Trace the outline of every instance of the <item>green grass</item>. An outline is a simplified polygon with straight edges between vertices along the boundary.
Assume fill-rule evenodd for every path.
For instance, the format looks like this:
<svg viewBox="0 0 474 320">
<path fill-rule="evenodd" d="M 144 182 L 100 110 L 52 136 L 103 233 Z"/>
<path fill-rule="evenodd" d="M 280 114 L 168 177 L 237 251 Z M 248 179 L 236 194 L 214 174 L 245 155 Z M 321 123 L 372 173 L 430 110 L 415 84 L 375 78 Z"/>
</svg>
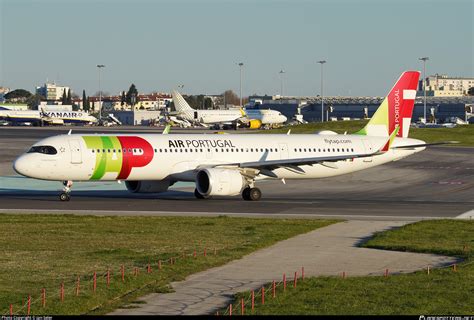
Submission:
<svg viewBox="0 0 474 320">
<path fill-rule="evenodd" d="M 308 278 L 298 284 L 296 290 L 290 286 L 283 294 L 282 288 L 278 288 L 277 297 L 272 299 L 268 290 L 265 306 L 257 303 L 254 314 L 263 315 L 280 315 L 284 314 L 301 315 L 385 315 L 408 314 L 414 315 L 427 314 L 474 314 L 474 221 L 446 220 L 437 220 L 414 223 L 395 230 L 380 233 L 366 243 L 364 247 L 394 250 L 447 254 L 464 259 L 455 272 L 450 268 L 435 269 L 428 275 L 426 270 L 410 274 L 392 275 L 386 278 L 382 276 L 350 277 L 343 279 L 339 277 L 320 277 Z M 250 292 L 237 295 L 237 302 L 242 297 L 247 298 Z M 234 306 L 234 313 L 240 314 L 240 308 Z"/>
<path fill-rule="evenodd" d="M 454 146 L 474 146 L 474 125 L 463 125 L 452 128 L 411 128 L 409 135 L 410 138 L 420 139 L 428 143 L 447 141 L 459 141 L 459 144 L 454 144 Z M 342 134 L 346 132 L 349 134 L 354 133 L 364 127 L 367 122 L 366 120 L 358 120 L 354 121 L 340 121 L 321 123 L 311 123 L 292 126 L 286 126 L 277 129 L 257 131 L 260 133 L 287 133 L 290 128 L 291 130 L 291 134 L 306 133 L 314 133 L 323 130 L 330 130 Z"/>
<path fill-rule="evenodd" d="M 36 314 L 65 314 L 104 313 L 124 304 L 134 301 L 137 297 L 150 292 L 168 292 L 170 282 L 184 279 L 187 275 L 229 262 L 253 251 L 270 245 L 278 241 L 336 222 L 327 220 L 265 219 L 232 218 L 224 216 L 211 218 L 195 217 L 110 217 L 59 215 L 0 215 L 0 244 L 2 251 L 0 258 L 0 313 L 8 312 L 9 304 L 13 304 L 14 313 L 18 312 L 28 295 L 32 295 L 31 313 Z M 176 264 L 163 263 L 162 271 L 157 271 L 157 262 L 178 256 Z M 46 308 L 42 308 L 39 300 L 42 287 L 46 288 L 47 298 Z M 81 290 L 78 298 L 73 295 L 77 276 L 81 276 Z M 59 287 L 65 281 L 65 303 L 59 303 Z M 112 271 L 111 286 L 107 288 L 104 274 L 109 267 Z M 96 294 L 92 294 L 92 277 L 94 270 L 98 273 Z M 126 267 L 126 282 L 121 282 L 120 267 L 123 263 Z M 145 267 L 150 262 L 154 271 L 147 275 Z M 140 267 L 140 275 L 135 277 L 132 272 L 134 267 Z M 193 250 L 197 250 L 197 259 L 192 258 Z M 207 257 L 203 257 L 203 248 L 207 248 Z M 183 251 L 191 257 L 182 259 Z M 214 248 L 220 249 L 214 256 Z"/>
</svg>

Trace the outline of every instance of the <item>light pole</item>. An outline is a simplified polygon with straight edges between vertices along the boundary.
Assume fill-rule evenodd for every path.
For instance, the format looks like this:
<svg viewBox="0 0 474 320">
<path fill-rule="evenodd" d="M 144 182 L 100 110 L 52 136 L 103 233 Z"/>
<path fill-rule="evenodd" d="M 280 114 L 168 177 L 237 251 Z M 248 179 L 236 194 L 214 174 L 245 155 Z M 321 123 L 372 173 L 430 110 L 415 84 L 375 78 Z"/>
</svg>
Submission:
<svg viewBox="0 0 474 320">
<path fill-rule="evenodd" d="M 418 59 L 422 61 L 423 61 L 423 81 L 424 99 L 424 123 L 426 123 L 426 61 L 429 60 L 429 57 L 422 57 Z"/>
<path fill-rule="evenodd" d="M 321 60 L 316 62 L 321 64 L 321 122 L 324 122 L 324 110 L 323 93 L 323 64 L 327 62 L 325 60 Z"/>
<path fill-rule="evenodd" d="M 286 72 L 283 70 L 281 70 L 279 71 L 281 83 L 280 86 L 281 84 L 280 88 L 281 86 L 280 91 L 280 103 L 283 96 L 283 74 Z"/>
<path fill-rule="evenodd" d="M 100 85 L 101 77 L 101 68 L 103 68 L 106 66 L 101 64 L 100 64 L 98 65 L 97 65 L 99 72 L 99 121 L 100 125 L 101 123 L 102 105 L 101 100 L 102 95 L 101 88 L 101 83 Z"/>
<path fill-rule="evenodd" d="M 238 64 L 240 68 L 240 105 L 242 108 L 242 68 L 244 64 L 241 62 L 239 63 Z"/>
</svg>

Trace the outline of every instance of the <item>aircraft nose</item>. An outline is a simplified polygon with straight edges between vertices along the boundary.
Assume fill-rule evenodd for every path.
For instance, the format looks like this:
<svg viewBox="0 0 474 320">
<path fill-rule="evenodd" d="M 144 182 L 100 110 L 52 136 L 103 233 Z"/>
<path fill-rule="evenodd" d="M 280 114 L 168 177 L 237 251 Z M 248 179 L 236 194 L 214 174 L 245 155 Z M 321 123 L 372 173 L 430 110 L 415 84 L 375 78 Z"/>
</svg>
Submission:
<svg viewBox="0 0 474 320">
<path fill-rule="evenodd" d="M 25 176 L 29 176 L 30 171 L 29 167 L 30 161 L 28 161 L 27 156 L 23 155 L 22 155 L 19 157 L 14 161 L 13 168 L 18 174 Z"/>
</svg>

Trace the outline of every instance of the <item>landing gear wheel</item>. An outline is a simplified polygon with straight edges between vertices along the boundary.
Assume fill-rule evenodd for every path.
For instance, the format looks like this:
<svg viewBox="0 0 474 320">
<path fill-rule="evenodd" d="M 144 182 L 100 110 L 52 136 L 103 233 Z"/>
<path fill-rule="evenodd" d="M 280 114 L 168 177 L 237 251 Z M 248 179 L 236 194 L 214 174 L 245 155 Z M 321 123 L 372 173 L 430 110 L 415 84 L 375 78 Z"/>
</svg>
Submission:
<svg viewBox="0 0 474 320">
<path fill-rule="evenodd" d="M 250 192 L 251 188 L 250 187 L 246 187 L 242 192 L 242 198 L 247 201 L 251 200 L 250 197 Z"/>
<path fill-rule="evenodd" d="M 62 182 L 63 186 L 63 188 L 62 192 L 59 197 L 61 201 L 69 201 L 70 199 L 70 193 L 73 183 L 73 181 L 67 180 L 69 181 L 64 181 Z"/>
<path fill-rule="evenodd" d="M 262 194 L 260 190 L 261 189 L 255 188 L 251 188 L 249 191 L 249 200 L 253 201 L 257 201 L 261 199 Z"/>
<path fill-rule="evenodd" d="M 198 199 L 205 199 L 205 197 L 200 193 L 199 192 L 196 188 L 194 191 L 195 198 L 196 197 Z"/>
<path fill-rule="evenodd" d="M 68 193 L 62 192 L 64 193 L 61 193 L 59 197 L 61 201 L 69 201 L 70 199 L 70 195 Z"/>
</svg>

